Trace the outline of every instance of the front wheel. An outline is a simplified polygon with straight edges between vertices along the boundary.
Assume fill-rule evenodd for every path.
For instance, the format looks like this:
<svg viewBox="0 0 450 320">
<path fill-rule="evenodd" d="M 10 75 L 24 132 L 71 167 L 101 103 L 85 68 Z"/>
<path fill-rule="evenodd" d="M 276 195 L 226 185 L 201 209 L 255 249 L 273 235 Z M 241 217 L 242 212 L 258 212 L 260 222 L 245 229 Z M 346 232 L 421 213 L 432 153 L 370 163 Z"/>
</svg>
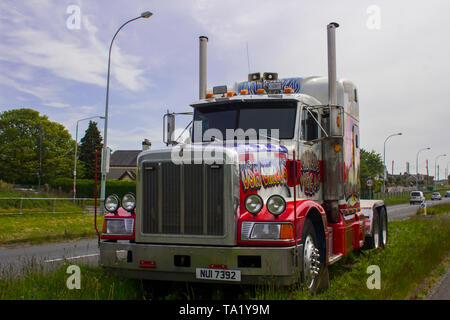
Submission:
<svg viewBox="0 0 450 320">
<path fill-rule="evenodd" d="M 326 257 L 322 257 L 320 250 L 317 245 L 316 235 L 314 227 L 311 221 L 307 219 L 303 228 L 302 236 L 303 252 L 302 280 L 308 290 L 312 293 L 328 289 L 329 281 L 329 276 L 326 261 Z"/>
</svg>

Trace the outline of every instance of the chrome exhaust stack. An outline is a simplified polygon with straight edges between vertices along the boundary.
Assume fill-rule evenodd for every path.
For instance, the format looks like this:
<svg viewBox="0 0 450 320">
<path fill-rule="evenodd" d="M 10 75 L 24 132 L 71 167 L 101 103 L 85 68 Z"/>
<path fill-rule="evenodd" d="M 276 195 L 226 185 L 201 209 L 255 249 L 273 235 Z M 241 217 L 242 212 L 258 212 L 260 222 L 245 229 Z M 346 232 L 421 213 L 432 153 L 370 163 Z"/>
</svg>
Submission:
<svg viewBox="0 0 450 320">
<path fill-rule="evenodd" d="M 199 66 L 199 99 L 203 99 L 206 97 L 207 81 L 207 46 L 208 38 L 205 36 L 200 36 L 199 38 L 200 44 L 199 42 L 200 47 Z"/>
<path fill-rule="evenodd" d="M 333 22 L 327 25 L 327 37 L 328 59 L 328 105 L 336 105 L 337 103 L 336 73 L 336 48 L 335 33 L 335 29 L 339 27 L 338 23 Z"/>
</svg>

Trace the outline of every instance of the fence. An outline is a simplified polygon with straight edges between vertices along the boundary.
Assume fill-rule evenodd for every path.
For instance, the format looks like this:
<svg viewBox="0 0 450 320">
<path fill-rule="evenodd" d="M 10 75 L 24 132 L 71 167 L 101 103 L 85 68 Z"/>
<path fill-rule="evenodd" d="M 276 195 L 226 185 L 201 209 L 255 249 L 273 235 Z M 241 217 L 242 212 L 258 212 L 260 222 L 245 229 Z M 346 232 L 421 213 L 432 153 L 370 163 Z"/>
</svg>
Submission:
<svg viewBox="0 0 450 320">
<path fill-rule="evenodd" d="M 94 213 L 94 198 L 50 198 L 16 197 L 6 197 L 4 198 L 0 197 L 0 215 L 7 214 L 52 213 L 52 214 L 61 213 Z M 100 199 L 97 199 L 97 207 L 98 205 L 97 213 L 101 215 L 104 211 L 100 209 Z"/>
</svg>

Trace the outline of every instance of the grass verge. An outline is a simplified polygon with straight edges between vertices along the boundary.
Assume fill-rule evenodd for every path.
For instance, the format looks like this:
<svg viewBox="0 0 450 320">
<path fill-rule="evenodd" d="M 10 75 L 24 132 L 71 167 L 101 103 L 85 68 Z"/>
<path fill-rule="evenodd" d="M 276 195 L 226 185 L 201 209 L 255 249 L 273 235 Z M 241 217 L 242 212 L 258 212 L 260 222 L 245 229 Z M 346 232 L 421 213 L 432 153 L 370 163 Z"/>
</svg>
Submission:
<svg viewBox="0 0 450 320">
<path fill-rule="evenodd" d="M 389 299 L 407 299 L 422 283 L 427 276 L 437 267 L 450 251 L 450 217 L 446 216 L 417 216 L 404 221 L 389 222 L 390 233 L 389 246 L 384 250 L 379 249 L 352 253 L 341 261 L 330 267 L 330 288 L 326 292 L 313 296 L 300 286 L 295 286 L 288 288 L 277 288 L 272 286 L 258 287 L 247 297 L 251 299 L 329 299 L 336 300 L 359 299 L 370 300 Z M 366 269 L 371 265 L 376 265 L 380 267 L 381 275 L 381 289 L 368 289 L 366 283 L 369 276 Z"/>
<path fill-rule="evenodd" d="M 36 244 L 59 240 L 67 240 L 81 238 L 93 237 L 97 235 L 94 228 L 94 217 L 86 215 L 85 213 L 67 213 L 53 214 L 36 213 L 34 214 L 12 215 L 0 215 L 0 245 L 19 243 L 25 243 Z M 103 223 L 103 216 L 97 216 L 97 226 L 101 231 Z"/>
<path fill-rule="evenodd" d="M 285 287 L 278 287 L 273 285 L 261 286 L 233 286 L 233 298 L 276 300 L 300 300 L 309 299 L 332 300 L 372 300 L 383 299 L 392 300 L 414 298 L 414 294 L 427 277 L 438 267 L 450 251 L 450 215 L 430 215 L 428 216 L 416 216 L 404 221 L 394 221 L 389 223 L 390 234 L 389 245 L 385 250 L 378 249 L 353 253 L 330 267 L 330 287 L 326 292 L 312 296 L 300 285 Z M 150 299 L 179 300 L 216 299 L 228 298 L 223 295 L 222 286 L 203 284 L 201 286 L 183 283 L 175 285 L 163 284 L 170 291 L 163 294 L 160 291 L 149 297 L 142 282 L 127 280 L 103 273 L 100 268 L 82 267 L 81 271 L 82 279 L 81 290 L 68 290 L 65 285 L 68 276 L 64 267 L 46 275 L 41 272 L 31 272 L 23 278 L 14 280 L 0 280 L 0 299 Z M 381 271 L 381 289 L 367 289 L 368 276 L 367 268 L 372 265 L 378 265 Z"/>
<path fill-rule="evenodd" d="M 80 265 L 80 289 L 68 290 L 66 283 L 70 275 L 66 273 L 68 265 L 66 264 L 51 272 L 45 272 L 37 267 L 30 267 L 27 271 L 24 277 L 18 278 L 10 277 L 0 278 L 0 300 L 52 300 L 56 299 L 61 300 L 133 300 L 142 299 L 144 293 L 142 282 L 117 278 L 104 273 L 100 267 L 91 267 Z"/>
</svg>

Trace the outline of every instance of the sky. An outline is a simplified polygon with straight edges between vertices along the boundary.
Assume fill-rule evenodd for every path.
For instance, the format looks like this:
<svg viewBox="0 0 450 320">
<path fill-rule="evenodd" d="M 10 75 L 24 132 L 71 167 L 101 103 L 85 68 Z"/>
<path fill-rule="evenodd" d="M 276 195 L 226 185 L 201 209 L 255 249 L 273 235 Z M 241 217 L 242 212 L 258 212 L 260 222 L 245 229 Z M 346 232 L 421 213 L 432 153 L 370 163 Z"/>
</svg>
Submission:
<svg viewBox="0 0 450 320">
<path fill-rule="evenodd" d="M 208 87 L 245 81 L 249 72 L 278 72 L 280 78 L 290 77 L 327 76 L 326 25 L 334 20 L 340 24 L 336 36 L 338 78 L 350 79 L 359 89 L 361 147 L 383 155 L 384 142 L 389 135 L 401 132 L 402 136 L 395 136 L 386 141 L 386 166 L 390 172 L 394 160 L 394 173 L 406 172 L 406 162 L 410 162 L 410 173 L 416 173 L 416 152 L 427 147 L 432 148 L 419 154 L 419 173 L 426 173 L 426 159 L 433 176 L 436 157 L 445 153 L 449 156 L 438 158 L 441 180 L 450 164 L 450 100 L 447 96 L 450 90 L 450 43 L 448 33 L 449 0 L 410 1 L 352 0 L 333 1 L 269 0 L 262 1 L 170 0 L 161 1 L 141 0 L 35 0 L 1 0 L 0 5 L 0 111 L 27 107 L 34 109 L 65 126 L 75 139 L 76 123 L 83 118 L 104 115 L 108 53 L 112 37 L 121 24 L 147 10 L 154 14 L 148 19 L 140 19 L 127 25 L 119 33 L 112 48 L 108 136 L 108 145 L 114 150 L 140 149 L 143 138 L 150 138 L 154 148 L 162 145 L 162 117 L 166 110 L 173 112 L 191 111 L 190 104 L 198 99 L 199 35 L 208 36 Z M 78 140 L 84 135 L 89 121 L 80 121 Z M 180 118 L 176 126 L 183 127 L 189 120 Z M 103 120 L 94 118 L 103 134 Z"/>
</svg>

